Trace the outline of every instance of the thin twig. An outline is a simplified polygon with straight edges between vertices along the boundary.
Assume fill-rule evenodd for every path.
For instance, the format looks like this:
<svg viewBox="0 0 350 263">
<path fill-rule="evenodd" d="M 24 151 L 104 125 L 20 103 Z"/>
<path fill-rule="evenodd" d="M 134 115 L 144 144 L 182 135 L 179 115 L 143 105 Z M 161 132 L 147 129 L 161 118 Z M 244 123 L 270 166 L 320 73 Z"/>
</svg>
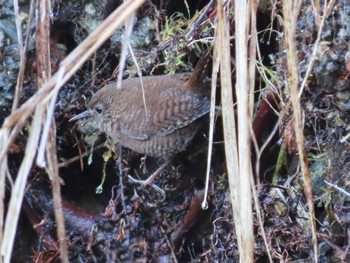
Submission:
<svg viewBox="0 0 350 263">
<path fill-rule="evenodd" d="M 80 159 L 91 154 L 91 151 L 89 150 L 84 152 L 79 154 L 79 155 L 69 159 L 61 162 L 62 163 L 58 163 L 58 168 L 66 167 L 70 164 L 77 161 L 82 160 Z M 106 144 L 102 143 L 99 145 L 94 147 L 93 150 L 94 151 L 98 150 L 106 146 L 104 145 Z"/>
<path fill-rule="evenodd" d="M 350 193 L 339 187 L 335 184 L 330 183 L 325 180 L 324 181 L 325 183 L 330 186 L 334 188 L 344 194 L 348 196 L 350 196 Z"/>
</svg>

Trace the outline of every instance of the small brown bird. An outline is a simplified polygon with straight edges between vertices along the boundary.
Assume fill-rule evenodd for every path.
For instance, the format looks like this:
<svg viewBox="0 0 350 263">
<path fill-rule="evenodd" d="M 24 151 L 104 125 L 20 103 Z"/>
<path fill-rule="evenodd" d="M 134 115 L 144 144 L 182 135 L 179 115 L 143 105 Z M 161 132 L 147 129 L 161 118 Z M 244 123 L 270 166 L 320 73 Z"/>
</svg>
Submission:
<svg viewBox="0 0 350 263">
<path fill-rule="evenodd" d="M 184 151 L 196 133 L 199 126 L 198 119 L 210 111 L 209 91 L 209 83 L 203 83 L 206 67 L 203 63 L 207 62 L 208 58 L 204 56 L 197 65 L 193 73 L 185 73 L 173 75 L 150 76 L 139 78 L 132 78 L 122 81 L 120 90 L 115 82 L 107 85 L 93 95 L 87 110 L 70 119 L 72 121 L 87 117 L 98 128 L 120 144 L 136 152 L 169 160 L 177 153 Z M 144 182 L 144 184 L 151 184 L 157 172 Z"/>
</svg>

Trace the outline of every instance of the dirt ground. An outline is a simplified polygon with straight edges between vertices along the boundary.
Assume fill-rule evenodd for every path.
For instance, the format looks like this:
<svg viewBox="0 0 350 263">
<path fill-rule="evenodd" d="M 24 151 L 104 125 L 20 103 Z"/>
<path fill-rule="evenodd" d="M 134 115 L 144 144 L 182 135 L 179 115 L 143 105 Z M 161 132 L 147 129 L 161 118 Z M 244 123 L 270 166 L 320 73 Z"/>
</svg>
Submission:
<svg viewBox="0 0 350 263">
<path fill-rule="evenodd" d="M 69 118 L 83 111 L 92 95 L 106 83 L 116 79 L 124 31 L 121 27 L 102 47 L 70 80 L 59 92 L 54 114 L 57 128 L 57 153 L 62 184 L 63 207 L 71 262 L 237 262 L 239 257 L 229 193 L 223 138 L 221 114 L 216 120 L 209 192 L 209 210 L 201 210 L 206 169 L 208 131 L 207 118 L 202 119 L 203 125 L 189 148 L 174 159 L 154 182 L 166 192 L 165 200 L 151 187 L 144 188 L 131 182 L 127 175 L 146 179 L 149 174 L 143 171 L 143 164 L 150 173 L 158 168 L 165 160 L 148 157 L 144 162 L 141 155 L 125 149 L 120 159 L 119 146 L 86 122 L 68 122 Z M 317 227 L 319 262 L 349 262 L 350 187 L 349 182 L 350 160 L 350 88 L 350 3 L 346 0 L 329 1 L 324 23 L 316 19 L 310 1 L 303 1 L 298 18 L 296 35 L 300 85 L 305 75 L 310 74 L 301 96 L 305 142 L 313 187 Z M 277 124 L 277 128 L 262 156 L 258 160 L 253 149 L 252 165 L 261 164 L 255 180 L 268 247 L 263 239 L 254 207 L 255 262 L 268 262 L 267 249 L 272 254 L 273 262 L 313 262 L 312 239 L 309 217 L 292 124 L 292 111 L 289 105 L 289 93 L 281 2 L 261 1 L 257 15 L 259 50 L 256 68 L 255 110 L 253 128 L 259 146 L 264 144 Z M 190 1 L 148 0 L 137 13 L 131 37 L 131 44 L 143 75 L 160 75 L 191 71 L 204 51 L 211 46 L 216 20 L 215 3 L 203 11 L 209 1 Z M 15 241 L 12 262 L 59 262 L 59 254 L 50 181 L 45 170 L 33 166 L 29 177 Z M 57 70 L 59 63 L 101 23 L 122 1 L 67 1 L 53 1 L 50 34 L 52 71 Z M 20 65 L 20 52 L 18 48 L 13 1 L 0 1 L 0 124 L 10 114 Z M 35 23 L 28 25 L 29 1 L 20 1 L 20 14 L 24 33 L 30 27 L 30 32 L 21 104 L 37 91 L 35 35 Z M 15 177 L 24 155 L 24 151 L 30 129 L 27 124 L 9 149 L 8 162 L 10 174 Z M 131 56 L 127 56 L 124 78 L 137 76 L 137 69 Z M 206 20 L 201 24 L 192 19 L 200 9 Z M 5 201 L 5 209 L 10 198 L 11 184 L 7 179 Z M 121 176 L 119 168 L 121 158 L 123 168 Z M 232 18 L 231 35 L 235 32 Z M 234 87 L 235 74 L 233 70 L 232 78 Z M 195 30 L 190 31 L 191 25 L 196 25 Z M 230 7 L 231 16 L 235 11 Z M 308 73 L 311 60 L 313 64 Z"/>
</svg>

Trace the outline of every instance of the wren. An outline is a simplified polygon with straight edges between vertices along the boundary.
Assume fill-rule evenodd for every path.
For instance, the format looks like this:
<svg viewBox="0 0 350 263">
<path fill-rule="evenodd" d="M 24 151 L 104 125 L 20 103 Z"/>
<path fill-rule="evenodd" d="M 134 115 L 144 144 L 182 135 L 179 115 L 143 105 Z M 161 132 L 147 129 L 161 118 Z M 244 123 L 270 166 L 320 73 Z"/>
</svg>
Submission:
<svg viewBox="0 0 350 263">
<path fill-rule="evenodd" d="M 200 125 L 198 120 L 210 111 L 209 91 L 210 83 L 205 82 L 207 64 L 210 57 L 208 52 L 200 60 L 192 73 L 183 73 L 172 75 L 150 76 L 139 78 L 131 78 L 122 81 L 119 90 L 116 82 L 108 84 L 94 94 L 88 105 L 88 109 L 70 119 L 72 121 L 83 118 L 89 118 L 92 124 L 125 147 L 142 154 L 149 156 L 158 157 L 168 161 L 176 154 L 185 150 L 195 135 Z M 150 184 L 154 177 L 153 174 L 145 184 Z"/>
</svg>

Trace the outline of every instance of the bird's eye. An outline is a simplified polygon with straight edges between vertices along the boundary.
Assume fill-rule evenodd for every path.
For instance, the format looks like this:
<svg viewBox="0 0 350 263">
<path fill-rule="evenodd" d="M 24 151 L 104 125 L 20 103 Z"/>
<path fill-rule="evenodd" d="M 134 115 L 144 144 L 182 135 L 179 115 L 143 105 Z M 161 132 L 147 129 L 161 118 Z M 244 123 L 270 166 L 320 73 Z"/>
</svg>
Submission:
<svg viewBox="0 0 350 263">
<path fill-rule="evenodd" d="M 97 107 L 96 105 L 95 111 L 99 114 L 101 114 L 103 111 L 103 106 L 102 105 L 98 105 Z"/>
</svg>

